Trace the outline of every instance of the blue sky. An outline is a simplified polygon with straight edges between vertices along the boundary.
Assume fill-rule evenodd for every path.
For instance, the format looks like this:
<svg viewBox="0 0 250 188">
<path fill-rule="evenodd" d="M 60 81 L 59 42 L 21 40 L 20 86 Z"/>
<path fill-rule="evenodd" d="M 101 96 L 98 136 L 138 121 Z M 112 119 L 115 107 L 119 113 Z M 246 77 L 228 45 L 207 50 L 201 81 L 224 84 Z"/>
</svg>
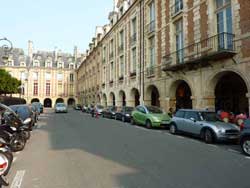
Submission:
<svg viewBox="0 0 250 188">
<path fill-rule="evenodd" d="M 66 52 L 73 52 L 73 46 L 77 45 L 80 50 L 85 52 L 88 47 L 88 45 L 95 33 L 95 27 L 99 25 L 103 25 L 108 23 L 108 15 L 113 6 L 113 0 L 3 0 L 1 3 L 0 36 L 1 38 L 6 37 L 13 42 L 13 46 L 23 48 L 27 53 L 27 48 L 28 40 L 32 40 L 34 44 L 35 49 L 46 50 L 52 50 L 56 47 Z"/>
</svg>

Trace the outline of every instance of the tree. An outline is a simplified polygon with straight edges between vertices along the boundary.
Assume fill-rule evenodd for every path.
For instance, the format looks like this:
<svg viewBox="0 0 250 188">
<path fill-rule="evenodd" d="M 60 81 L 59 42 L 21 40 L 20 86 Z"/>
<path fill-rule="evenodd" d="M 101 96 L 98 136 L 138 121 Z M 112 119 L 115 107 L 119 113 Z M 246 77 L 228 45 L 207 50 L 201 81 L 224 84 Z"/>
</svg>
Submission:
<svg viewBox="0 0 250 188">
<path fill-rule="evenodd" d="M 19 88 L 21 84 L 21 81 L 11 76 L 6 70 L 0 69 L 0 94 L 12 94 L 17 93 L 19 92 Z"/>
</svg>

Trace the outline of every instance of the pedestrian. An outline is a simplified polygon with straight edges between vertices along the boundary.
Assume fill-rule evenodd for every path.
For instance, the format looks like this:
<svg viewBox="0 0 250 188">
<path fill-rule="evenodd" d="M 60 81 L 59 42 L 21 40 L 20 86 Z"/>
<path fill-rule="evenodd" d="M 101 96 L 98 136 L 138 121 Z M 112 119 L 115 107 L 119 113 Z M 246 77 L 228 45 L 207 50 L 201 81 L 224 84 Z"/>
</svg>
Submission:
<svg viewBox="0 0 250 188">
<path fill-rule="evenodd" d="M 174 112 L 174 111 L 172 107 L 170 107 L 169 110 L 168 114 L 172 119 Z"/>
</svg>

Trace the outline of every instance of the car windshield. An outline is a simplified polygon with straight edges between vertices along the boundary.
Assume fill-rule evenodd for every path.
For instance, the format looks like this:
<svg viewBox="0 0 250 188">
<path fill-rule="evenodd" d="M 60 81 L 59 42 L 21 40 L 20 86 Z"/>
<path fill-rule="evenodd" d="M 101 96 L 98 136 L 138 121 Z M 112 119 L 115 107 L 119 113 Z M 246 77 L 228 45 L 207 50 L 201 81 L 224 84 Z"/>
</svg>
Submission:
<svg viewBox="0 0 250 188">
<path fill-rule="evenodd" d="M 146 106 L 147 109 L 149 113 L 162 114 L 163 112 L 160 108 L 152 106 Z"/>
<path fill-rule="evenodd" d="M 22 120 L 24 120 L 28 118 L 29 116 L 30 118 L 30 112 L 29 108 L 25 107 L 11 107 L 19 116 Z"/>
<path fill-rule="evenodd" d="M 135 109 L 132 107 L 125 107 L 125 111 L 127 112 L 131 112 Z"/>
<path fill-rule="evenodd" d="M 201 113 L 203 120 L 212 122 L 219 121 L 219 118 L 218 118 L 216 113 L 214 112 L 203 112 Z"/>
<path fill-rule="evenodd" d="M 62 103 L 57 103 L 57 105 L 55 106 L 60 107 L 64 107 L 66 106 Z"/>
</svg>

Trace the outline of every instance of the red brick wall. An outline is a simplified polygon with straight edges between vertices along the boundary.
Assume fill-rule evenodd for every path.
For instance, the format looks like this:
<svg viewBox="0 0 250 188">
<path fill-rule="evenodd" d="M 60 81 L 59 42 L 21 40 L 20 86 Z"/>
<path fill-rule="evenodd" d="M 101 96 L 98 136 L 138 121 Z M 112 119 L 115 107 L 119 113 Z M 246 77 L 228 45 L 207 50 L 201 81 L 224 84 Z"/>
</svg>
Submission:
<svg viewBox="0 0 250 188">
<path fill-rule="evenodd" d="M 166 5 L 165 9 L 165 13 L 166 19 L 165 17 L 167 25 L 165 29 L 165 36 L 166 34 L 165 39 L 165 44 L 166 44 L 165 48 L 166 54 L 170 54 L 170 33 L 169 20 L 170 22 L 169 14 L 170 8 L 169 10 L 169 5 L 170 1 L 169 0 L 165 0 L 165 5 Z"/>
<path fill-rule="evenodd" d="M 208 8 L 206 4 L 206 2 L 203 2 L 200 6 L 200 17 L 201 15 L 200 24 L 201 40 L 208 38 L 208 33 L 207 35 L 208 27 L 208 23 L 207 25 L 208 21 L 207 8 Z"/>
<path fill-rule="evenodd" d="M 161 64 L 162 57 L 161 52 L 161 46 L 162 40 L 160 39 L 162 39 L 161 35 L 162 23 L 162 9 L 161 2 L 163 1 L 156 1 L 157 5 L 157 16 L 156 14 L 157 18 L 157 41 L 158 39 L 156 46 L 157 44 L 158 49 L 157 50 L 157 64 Z"/>
<path fill-rule="evenodd" d="M 193 6 L 193 0 L 188 0 L 187 5 L 189 10 L 190 8 L 191 10 L 190 9 L 187 16 L 188 22 L 188 29 L 187 27 L 188 32 L 187 36 L 188 40 L 188 45 L 192 44 L 193 42 L 194 44 L 194 26 L 193 17 L 194 19 L 193 9 L 191 9 Z"/>
<path fill-rule="evenodd" d="M 239 0 L 240 6 L 240 24 L 241 34 L 244 34 L 250 32 L 250 1 L 248 0 Z M 248 57 L 250 57 L 250 39 L 244 39 L 242 42 L 242 52 L 243 58 Z"/>
</svg>

